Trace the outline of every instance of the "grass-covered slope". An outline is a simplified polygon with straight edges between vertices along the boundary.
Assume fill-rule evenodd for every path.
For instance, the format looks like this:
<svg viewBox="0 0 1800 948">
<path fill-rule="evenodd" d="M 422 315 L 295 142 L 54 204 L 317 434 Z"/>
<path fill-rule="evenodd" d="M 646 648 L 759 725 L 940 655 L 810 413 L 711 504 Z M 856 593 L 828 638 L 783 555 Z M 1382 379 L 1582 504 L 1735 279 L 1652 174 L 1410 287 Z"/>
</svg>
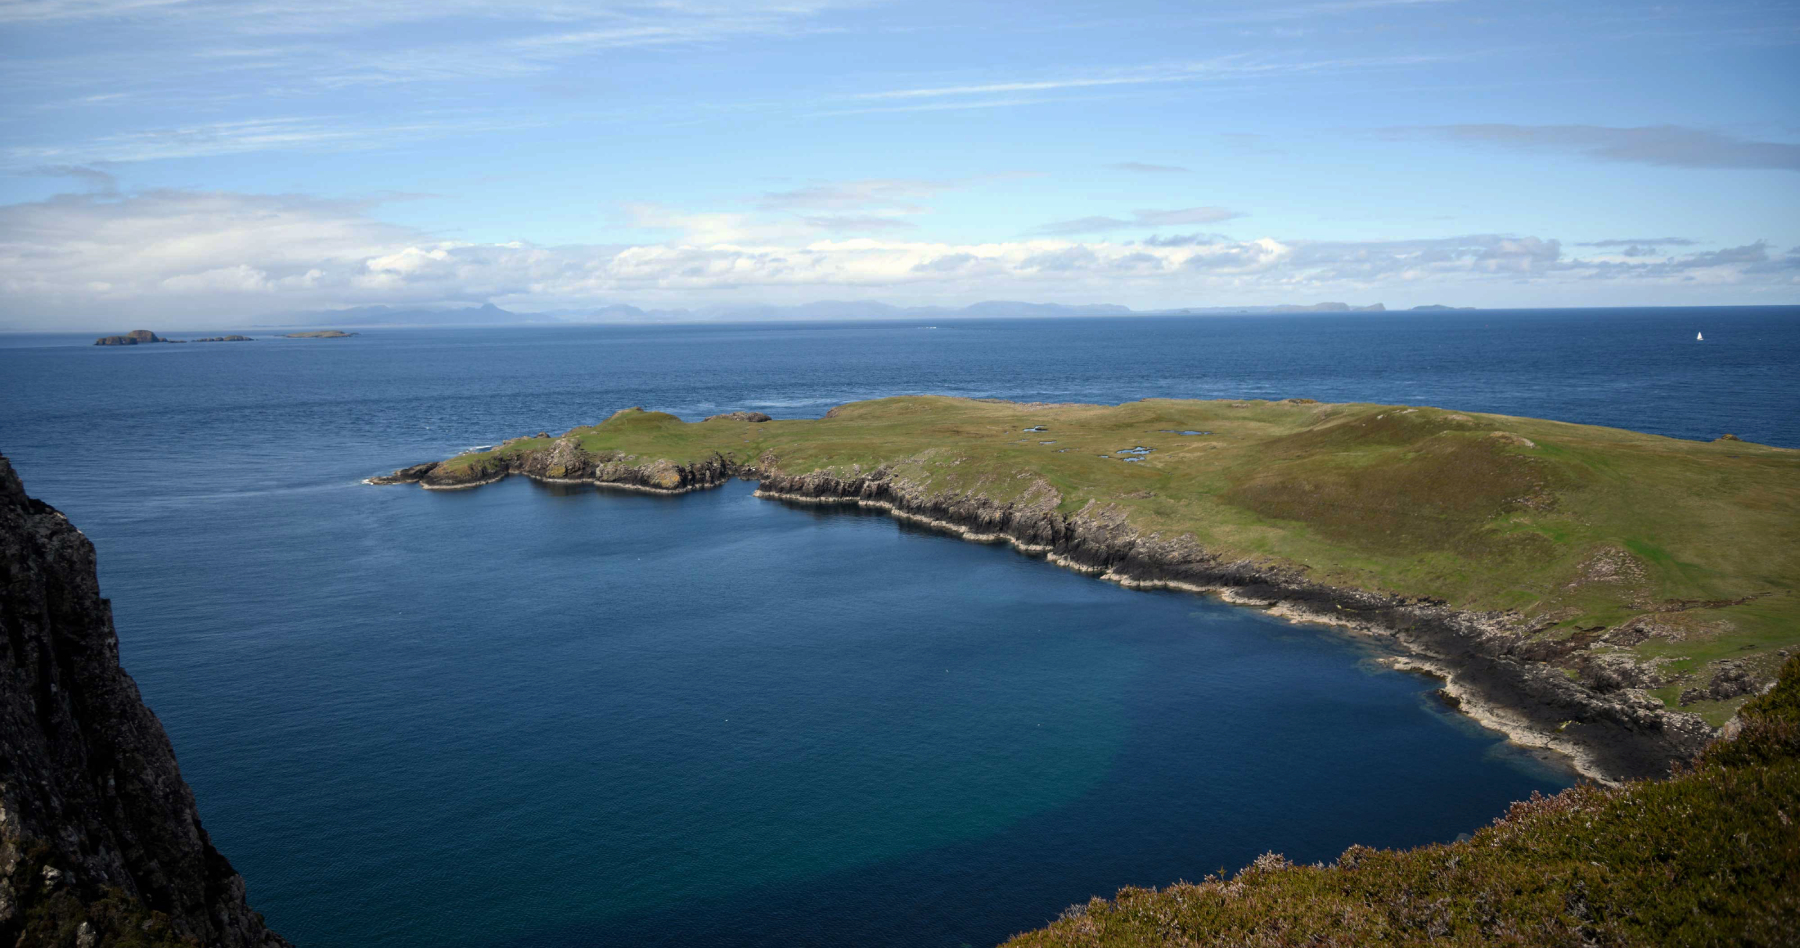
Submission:
<svg viewBox="0 0 1800 948">
<path fill-rule="evenodd" d="M 664 413 L 629 410 L 560 437 L 525 438 L 439 463 L 425 480 L 432 487 L 489 481 L 529 456 L 539 476 L 562 476 L 557 445 L 625 465 L 664 464 L 648 485 L 680 483 L 672 467 L 718 460 L 763 474 L 857 476 L 877 471 L 919 490 L 1009 502 L 1053 488 L 1062 514 L 1106 509 L 1143 533 L 1191 537 L 1212 554 L 1302 570 L 1311 582 L 1445 601 L 1461 610 L 1508 610 L 1534 619 L 1535 654 L 1600 687 L 1636 687 L 1719 725 L 1773 673 L 1800 635 L 1800 451 L 1727 440 L 1704 443 L 1558 422 L 1410 407 L 1285 401 L 1144 401 L 1118 406 L 1016 404 L 935 397 L 904 397 L 844 405 L 824 419 L 755 423 L 724 418 L 689 424 Z"/>
<path fill-rule="evenodd" d="M 1114 898 L 1074 907 L 1044 929 L 1015 937 L 1008 948 L 1135 948 L 1172 945 L 1205 946 L 1515 945 L 1520 946 L 1771 946 L 1800 944 L 1800 663 L 1800 657 L 1788 660 L 1776 690 L 1745 705 L 1737 739 L 1717 741 L 1691 766 L 1666 779 L 1606 788 L 1585 784 L 1558 795 L 1516 803 L 1506 815 L 1462 842 L 1394 852 L 1352 846 L 1332 866 L 1295 866 L 1270 853 L 1236 875 L 1155 890 L 1127 888 Z"/>
</svg>

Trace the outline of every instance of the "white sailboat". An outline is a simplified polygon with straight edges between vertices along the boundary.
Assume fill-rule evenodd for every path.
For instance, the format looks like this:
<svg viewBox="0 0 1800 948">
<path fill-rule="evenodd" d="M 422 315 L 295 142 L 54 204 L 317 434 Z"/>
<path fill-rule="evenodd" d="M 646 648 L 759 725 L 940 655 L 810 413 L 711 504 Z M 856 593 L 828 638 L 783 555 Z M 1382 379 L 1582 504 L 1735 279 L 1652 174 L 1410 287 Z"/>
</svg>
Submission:
<svg viewBox="0 0 1800 948">
<path fill-rule="evenodd" d="M 1703 333 L 1697 331 L 1696 341 L 1704 341 Z"/>
</svg>

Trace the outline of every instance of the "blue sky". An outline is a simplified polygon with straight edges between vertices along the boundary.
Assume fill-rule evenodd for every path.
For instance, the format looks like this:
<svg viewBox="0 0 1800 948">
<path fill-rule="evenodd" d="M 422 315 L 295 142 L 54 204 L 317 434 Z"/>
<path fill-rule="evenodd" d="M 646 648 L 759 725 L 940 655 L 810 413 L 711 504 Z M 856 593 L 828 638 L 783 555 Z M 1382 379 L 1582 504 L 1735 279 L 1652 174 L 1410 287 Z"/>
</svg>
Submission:
<svg viewBox="0 0 1800 948">
<path fill-rule="evenodd" d="M 1173 307 L 1340 300 L 1499 306 L 1800 302 L 1800 3 L 1631 3 L 1464 0 L 1272 0 L 1262 3 L 565 2 L 561 0 L 273 3 L 262 0 L 0 0 L 0 326 L 94 325 L 97 317 L 183 315 L 188 323 L 374 303 L 578 310 L 615 303 L 694 308 L 848 298 L 951 305 L 995 298 Z"/>
</svg>

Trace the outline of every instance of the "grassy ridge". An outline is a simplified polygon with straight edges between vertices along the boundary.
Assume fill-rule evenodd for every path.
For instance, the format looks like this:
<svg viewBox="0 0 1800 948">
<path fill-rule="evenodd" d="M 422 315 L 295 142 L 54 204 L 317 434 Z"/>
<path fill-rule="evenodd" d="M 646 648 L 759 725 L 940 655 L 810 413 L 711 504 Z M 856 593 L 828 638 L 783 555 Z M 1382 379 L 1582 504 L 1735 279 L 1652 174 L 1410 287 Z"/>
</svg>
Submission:
<svg viewBox="0 0 1800 948">
<path fill-rule="evenodd" d="M 935 397 L 904 397 L 845 405 L 826 419 L 754 423 L 725 419 L 692 424 L 659 412 L 630 411 L 568 433 L 588 451 L 688 464 L 717 454 L 784 473 L 864 473 L 879 469 L 930 490 L 1012 500 L 1040 480 L 1060 491 L 1064 514 L 1093 503 L 1118 508 L 1140 531 L 1192 536 L 1214 553 L 1304 568 L 1315 581 L 1448 601 L 1467 610 L 1514 610 L 1541 620 L 1538 634 L 1578 674 L 1591 674 L 1594 657 L 1628 663 L 1625 681 L 1722 724 L 1751 688 L 1718 685 L 1732 674 L 1767 681 L 1800 633 L 1800 452 L 1735 441 L 1691 442 L 1615 429 L 1415 407 L 1354 404 L 1151 400 L 1116 406 L 1015 404 Z M 556 439 L 528 438 L 445 462 L 446 472 L 486 465 L 508 453 L 548 450 Z"/>
<path fill-rule="evenodd" d="M 1691 767 L 1669 778 L 1608 789 L 1584 784 L 1556 796 L 1516 803 L 1506 815 L 1465 841 L 1396 852 L 1352 847 L 1332 866 L 1293 866 L 1271 853 L 1236 875 L 1154 890 L 1131 888 L 1073 909 L 1044 929 L 1015 937 L 1008 948 L 1142 948 L 1165 945 L 1308 946 L 1365 945 L 1793 945 L 1800 941 L 1800 658 L 1789 659 L 1776 690 L 1745 707 L 1743 732 L 1737 740 L 1717 742 Z"/>
</svg>

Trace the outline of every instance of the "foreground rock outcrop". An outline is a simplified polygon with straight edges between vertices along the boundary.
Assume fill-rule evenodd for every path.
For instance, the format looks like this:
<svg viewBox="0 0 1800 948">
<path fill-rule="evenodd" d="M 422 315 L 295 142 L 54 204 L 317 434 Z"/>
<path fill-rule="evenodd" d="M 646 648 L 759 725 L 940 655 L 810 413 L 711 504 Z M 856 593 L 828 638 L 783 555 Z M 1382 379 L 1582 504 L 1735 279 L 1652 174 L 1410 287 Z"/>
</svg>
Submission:
<svg viewBox="0 0 1800 948">
<path fill-rule="evenodd" d="M 209 948 L 279 948 L 287 945 L 246 902 L 244 881 L 210 842 L 161 724 L 143 702 L 132 678 L 121 669 L 109 602 L 99 594 L 93 545 L 61 513 L 28 495 L 7 459 L 0 457 L 0 700 L 0 946 L 205 946 Z"/>
</svg>

